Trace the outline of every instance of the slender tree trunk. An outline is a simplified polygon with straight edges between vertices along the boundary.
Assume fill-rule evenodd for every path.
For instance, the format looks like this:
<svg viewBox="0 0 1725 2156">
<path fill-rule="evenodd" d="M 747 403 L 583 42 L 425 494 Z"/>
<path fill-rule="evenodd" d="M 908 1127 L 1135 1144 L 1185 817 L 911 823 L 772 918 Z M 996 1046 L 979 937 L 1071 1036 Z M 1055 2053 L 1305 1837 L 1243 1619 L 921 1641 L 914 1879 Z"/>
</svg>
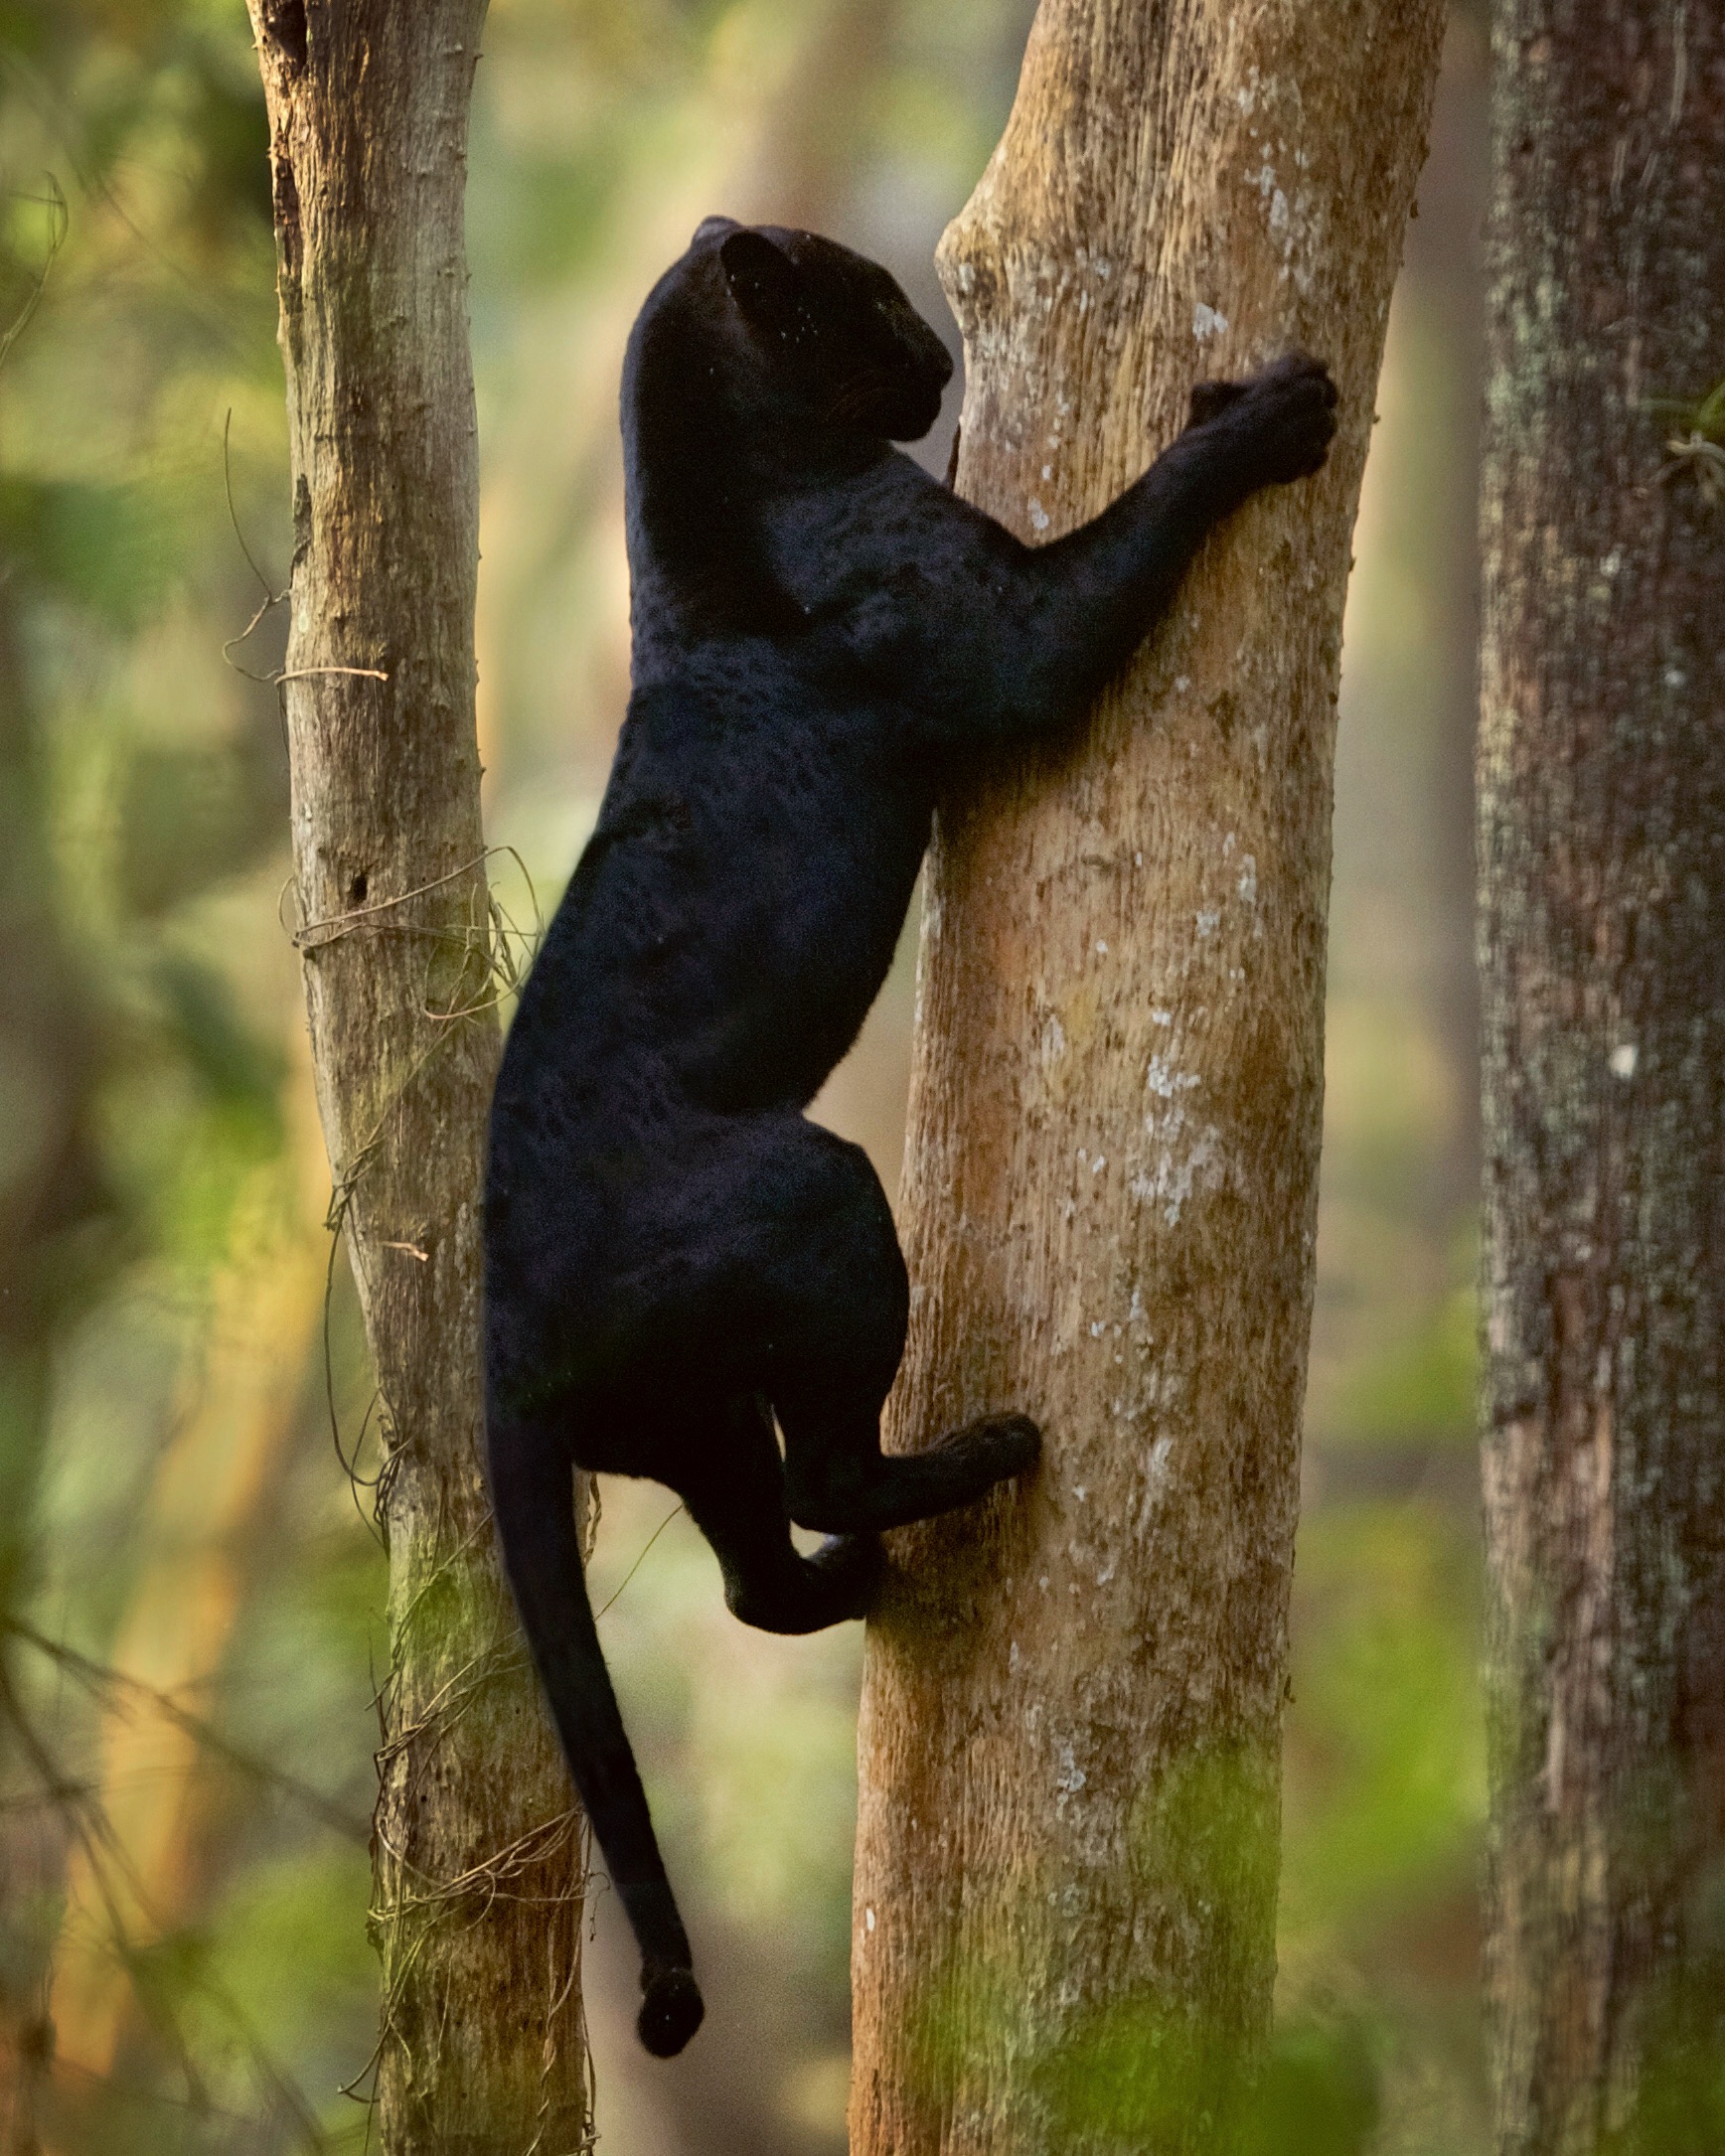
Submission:
<svg viewBox="0 0 1725 2156">
<path fill-rule="evenodd" d="M 22 1616 L 35 1571 L 39 1495 L 48 1445 L 53 1364 L 70 1326 L 106 1278 L 118 1245 L 115 1201 L 102 1182 L 95 1103 L 106 1048 L 74 953 L 67 948 L 58 912 L 41 723 L 25 659 L 19 588 L 24 566 L 0 545 L 0 936 L 20 960 L 0 973 L 0 1062 L 35 1079 L 29 1115 L 13 1109 L 12 1155 L 0 1195 L 0 1774 L 9 1788 L 28 1786 L 30 1768 L 14 1674 L 11 1621 Z M 55 2031 L 47 2010 L 53 1931 L 50 1912 L 63 1851 L 54 1814 L 16 1808 L 0 1816 L 0 2156 L 37 2156 L 55 2051 Z"/>
<path fill-rule="evenodd" d="M 970 363 L 958 487 L 1033 540 L 1095 514 L 1180 425 L 1194 379 L 1245 372 L 1294 345 L 1326 355 L 1342 388 L 1342 431 L 1324 479 L 1253 503 L 1204 553 L 1174 616 L 1072 753 L 1034 759 L 944 809 L 930 867 L 904 1205 L 916 1302 L 893 1427 L 905 1448 L 986 1409 L 1025 1408 L 1044 1423 L 1048 1454 L 1033 1486 L 986 1511 L 897 1538 L 898 1587 L 868 1638 L 855 1937 L 857 2156 L 1199 2149 L 1215 2142 L 1270 2014 L 1286 1634 L 1313 1262 L 1333 718 L 1347 554 L 1390 293 L 1419 167 L 1444 16 L 1439 0 L 1042 0 L 1008 133 L 941 251 Z"/>
<path fill-rule="evenodd" d="M 498 1577 L 480 1463 L 478 1214 L 482 1135 L 497 1043 L 474 721 L 476 433 L 466 326 L 463 216 L 466 128 L 484 0 L 250 0 L 268 102 L 294 501 L 292 619 L 284 687 L 291 755 L 297 891 L 320 1109 L 376 1367 L 386 1452 L 378 1504 L 390 1544 L 390 1671 L 383 1689 L 374 1924 L 386 1984 L 377 2083 L 385 2151 L 557 2154 L 585 2145 L 587 2112 L 579 2004 L 580 1823 Z"/>
<path fill-rule="evenodd" d="M 1488 1975 L 1498 2147 L 1506 2152 L 1714 2151 L 1725 2141 L 1725 1938 L 1718 1894 L 1725 1854 L 1725 493 L 1693 444 L 1661 481 L 1667 439 L 1705 431 L 1649 399 L 1699 400 L 1725 370 L 1725 15 L 1685 0 L 1502 0 L 1496 22 L 1484 536 L 1486 612 L 1479 777 L 1485 1118 L 1484 1397 L 1492 1803 Z"/>
<path fill-rule="evenodd" d="M 284 1201 L 309 1200 L 308 1176 L 296 1171 L 317 1144 L 303 1068 L 290 1081 L 304 1104 L 289 1156 L 253 1170 L 216 1291 L 191 1397 L 157 1463 L 136 1535 L 141 1557 L 108 1655 L 114 1667 L 170 1699 L 207 1701 L 220 1676 L 254 1574 L 252 1550 L 267 1524 L 285 1453 L 300 1427 L 303 1378 L 316 1329 L 327 1265 L 311 1204 L 283 1221 Z M 71 1847 L 50 2000 L 57 2064 L 100 2085 L 109 2079 L 140 2009 L 126 1952 L 116 1952 L 116 1930 L 133 1953 L 194 1923 L 209 1900 L 217 1810 L 195 1733 L 122 1689 L 103 1700 L 97 1749 L 100 1765 L 91 1799 L 103 1834 Z"/>
</svg>

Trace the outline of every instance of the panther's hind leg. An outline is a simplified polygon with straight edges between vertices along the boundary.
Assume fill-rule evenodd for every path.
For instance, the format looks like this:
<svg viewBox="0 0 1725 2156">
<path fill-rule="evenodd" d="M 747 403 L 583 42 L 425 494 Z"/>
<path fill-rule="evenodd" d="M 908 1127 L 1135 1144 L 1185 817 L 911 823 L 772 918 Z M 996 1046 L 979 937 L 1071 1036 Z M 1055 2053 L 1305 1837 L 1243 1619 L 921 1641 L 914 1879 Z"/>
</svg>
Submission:
<svg viewBox="0 0 1725 2156">
<path fill-rule="evenodd" d="M 728 1608 L 744 1622 L 777 1633 L 807 1633 L 866 1614 L 879 1572 L 880 1555 L 876 1539 L 867 1535 L 837 1535 L 808 1558 L 800 1554 L 791 1538 L 783 1469 L 768 1405 L 760 1396 L 739 1395 L 724 1408 L 719 1445 L 679 1475 L 680 1494 L 719 1560 Z"/>
<path fill-rule="evenodd" d="M 1039 1432 L 1025 1416 L 1000 1416 L 976 1423 L 914 1456 L 885 1456 L 879 1446 L 879 1416 L 904 1347 L 909 1287 L 887 1200 L 863 1152 L 805 1122 L 783 1141 L 779 1216 L 786 1232 L 762 1271 L 770 1302 L 772 1352 L 765 1382 L 785 1437 L 788 1510 L 798 1525 L 838 1534 L 873 1534 L 972 1503 L 997 1482 L 1030 1468 L 1039 1453 Z"/>
</svg>

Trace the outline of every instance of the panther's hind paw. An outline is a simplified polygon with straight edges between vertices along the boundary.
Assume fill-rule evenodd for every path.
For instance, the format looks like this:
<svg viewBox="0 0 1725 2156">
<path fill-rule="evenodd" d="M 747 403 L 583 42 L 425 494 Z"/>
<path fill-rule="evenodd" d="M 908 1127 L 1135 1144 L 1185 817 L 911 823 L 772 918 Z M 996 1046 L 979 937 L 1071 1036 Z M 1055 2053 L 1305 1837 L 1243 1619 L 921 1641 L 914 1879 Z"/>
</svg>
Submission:
<svg viewBox="0 0 1725 2156">
<path fill-rule="evenodd" d="M 829 1536 L 806 1562 L 825 1576 L 832 1599 L 833 1621 L 866 1617 L 873 1606 L 883 1571 L 884 1557 L 878 1537 L 871 1534 L 843 1534 Z"/>
</svg>

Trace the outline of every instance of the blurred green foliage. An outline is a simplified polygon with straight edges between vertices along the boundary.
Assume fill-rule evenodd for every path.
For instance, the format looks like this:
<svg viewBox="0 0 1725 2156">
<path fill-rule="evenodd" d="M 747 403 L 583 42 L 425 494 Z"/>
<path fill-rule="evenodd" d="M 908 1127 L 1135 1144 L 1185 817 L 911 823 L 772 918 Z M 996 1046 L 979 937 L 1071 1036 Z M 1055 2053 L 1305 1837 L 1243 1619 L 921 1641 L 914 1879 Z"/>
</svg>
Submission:
<svg viewBox="0 0 1725 2156">
<path fill-rule="evenodd" d="M 241 0 L 0 0 L 0 916 L 14 959 L 0 975 L 0 2082 L 66 2156 L 362 2145 L 376 1979 L 364 1927 L 382 1555 L 330 1442 L 329 1405 L 364 1473 L 370 1383 L 345 1276 L 323 1320 L 326 1177 L 310 1103 L 296 968 L 275 910 L 286 872 L 287 776 L 274 692 L 282 610 L 235 641 L 287 570 L 288 531 L 262 107 Z M 1483 73 L 1477 34 L 1455 41 L 1424 211 L 1397 309 L 1350 609 L 1338 803 L 1327 1160 L 1285 1805 L 1279 2029 L 1262 2078 L 1224 2093 L 1155 2001 L 1124 2001 L 1049 2049 L 1046 2100 L 1068 2130 L 1144 2147 L 1169 2104 L 1222 2105 L 1240 2156 L 1454 2156 L 1483 2147 L 1473 1880 L 1481 1809 L 1469 1230 L 1472 1196 L 1465 774 L 1471 676 L 1473 270 Z M 473 129 L 469 244 L 482 442 L 481 722 L 491 839 L 516 845 L 548 905 L 589 825 L 626 690 L 615 376 L 628 321 L 658 269 L 709 210 L 814 223 L 885 259 L 937 318 L 932 243 L 991 149 L 1013 89 L 1028 0 L 494 0 Z M 609 2156 L 815 2156 L 842 2148 L 858 1637 L 782 1642 L 730 1624 L 705 1545 L 676 1517 L 602 1622 L 713 2005 L 709 2034 L 671 2070 L 645 2069 L 627 2035 L 630 1978 L 602 1891 L 589 1988 Z M 896 1173 L 911 997 L 910 947 L 824 1109 Z M 1160 1862 L 1241 1862 L 1211 1762 L 1149 1834 Z M 663 1491 L 607 1489 L 594 1596 L 605 1603 L 666 1517 Z M 84 1680 L 15 1624 L 166 1689 L 230 1749 L 190 1741 L 142 1692 Z M 988 2014 L 999 1971 L 955 1977 L 964 2018 Z M 1672 2088 L 1706 2078 L 1675 2046 Z"/>
</svg>

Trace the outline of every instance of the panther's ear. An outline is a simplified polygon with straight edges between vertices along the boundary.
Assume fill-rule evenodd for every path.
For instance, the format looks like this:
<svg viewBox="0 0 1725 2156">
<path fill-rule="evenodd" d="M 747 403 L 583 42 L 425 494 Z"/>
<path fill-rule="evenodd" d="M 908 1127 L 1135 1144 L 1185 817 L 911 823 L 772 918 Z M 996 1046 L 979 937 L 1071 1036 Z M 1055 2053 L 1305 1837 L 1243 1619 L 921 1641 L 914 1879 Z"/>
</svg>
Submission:
<svg viewBox="0 0 1725 2156">
<path fill-rule="evenodd" d="M 796 319 L 798 279 L 795 265 L 783 250 L 759 231 L 739 228 L 722 242 L 718 253 L 730 292 L 745 320 L 760 331 L 781 332 L 788 330 Z"/>
<path fill-rule="evenodd" d="M 721 234 L 736 231 L 739 228 L 735 220 L 719 215 L 712 215 L 704 219 L 692 236 L 691 246 L 698 246 Z"/>
</svg>

